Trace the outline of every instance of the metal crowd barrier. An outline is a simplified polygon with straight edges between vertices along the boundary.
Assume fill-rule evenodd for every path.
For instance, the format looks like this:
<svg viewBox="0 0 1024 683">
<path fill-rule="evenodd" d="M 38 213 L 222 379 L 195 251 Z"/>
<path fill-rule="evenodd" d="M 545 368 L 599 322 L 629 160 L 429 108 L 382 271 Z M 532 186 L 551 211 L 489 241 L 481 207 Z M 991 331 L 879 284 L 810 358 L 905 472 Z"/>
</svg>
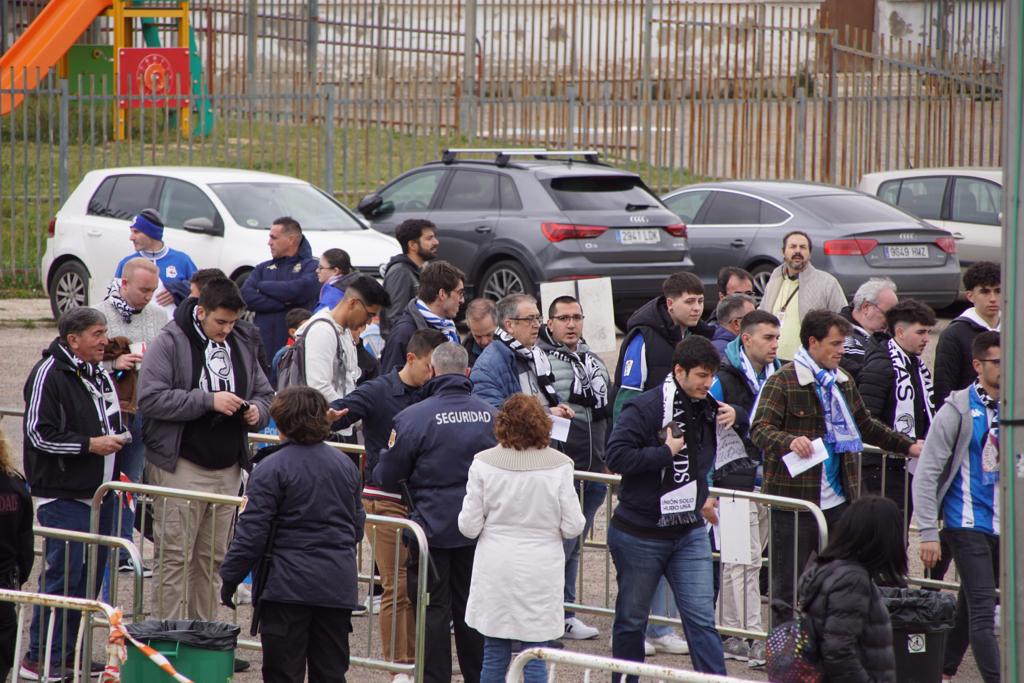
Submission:
<svg viewBox="0 0 1024 683">
<path fill-rule="evenodd" d="M 154 519 L 146 510 L 162 505 L 166 506 L 168 500 L 180 500 L 188 503 L 229 506 L 238 509 L 244 498 L 125 482 L 111 481 L 100 486 L 94 495 L 92 503 L 91 529 L 98 530 L 100 519 L 100 502 L 110 491 L 119 496 L 129 493 L 137 497 L 137 513 L 144 529 L 147 520 Z M 417 593 L 415 603 L 415 656 L 411 664 L 372 658 L 375 635 L 375 616 L 372 609 L 367 610 L 369 621 L 366 656 L 350 656 L 351 665 L 397 673 L 405 673 L 416 676 L 416 680 L 422 680 L 424 657 L 426 607 L 429 601 L 425 563 L 417 577 Z M 367 522 L 386 529 L 393 529 L 397 535 L 407 531 L 416 542 L 420 557 L 427 558 L 428 544 L 422 528 L 411 520 L 367 514 Z M 152 599 L 154 603 L 143 613 L 158 616 L 166 615 L 168 611 L 163 603 L 163 595 L 158 583 Z M 380 582 L 380 577 L 360 572 L 358 580 L 369 587 Z M 241 648 L 261 650 L 259 640 L 240 639 L 237 645 Z M 163 548 L 154 547 L 153 557 L 157 565 L 157 576 L 164 559 Z M 219 606 L 219 580 L 214 580 L 209 587 L 211 596 Z M 372 557 L 377 536 L 376 532 L 363 542 Z M 392 635 L 397 629 L 397 621 L 393 620 L 382 628 L 390 628 Z M 214 559 L 211 555 L 208 559 L 213 576 L 217 576 Z M 186 582 L 184 593 L 187 608 L 188 593 L 187 570 L 184 575 Z M 147 542 L 146 536 L 140 536 L 142 548 Z M 96 574 L 91 574 L 88 580 L 92 586 Z M 400 568 L 396 562 L 395 582 Z M 190 535 L 186 525 L 184 536 Z M 142 580 L 140 572 L 136 581 Z M 145 557 L 146 553 L 141 551 L 140 556 Z"/>
<path fill-rule="evenodd" d="M 558 680 L 554 672 L 555 665 L 562 664 L 584 669 L 584 681 L 589 681 L 591 672 L 601 672 L 618 673 L 656 679 L 662 681 L 676 681 L 684 683 L 749 683 L 749 679 L 744 679 L 708 674 L 651 664 L 615 659 L 565 650 L 542 648 L 531 648 L 521 652 L 511 663 L 506 679 L 506 683 L 521 683 L 524 679 L 524 668 L 531 661 L 537 660 L 552 663 L 550 680 Z"/>
<path fill-rule="evenodd" d="M 774 509 L 810 515 L 814 519 L 818 532 L 819 549 L 827 545 L 828 537 L 826 521 L 819 507 L 807 501 L 747 491 L 738 491 L 713 487 L 708 494 L 713 497 L 743 499 Z M 594 526 L 591 531 L 591 537 L 585 540 L 584 547 L 603 549 L 604 595 L 603 604 L 594 605 L 583 602 L 583 581 L 584 553 L 580 554 L 576 603 L 566 603 L 565 610 L 613 617 L 615 612 L 611 594 L 611 586 L 613 577 L 611 557 L 604 540 L 595 540 Z M 574 473 L 576 480 L 600 482 L 610 486 L 605 499 L 606 522 L 611 520 L 615 487 L 622 479 L 618 475 L 578 471 Z M 718 624 L 718 631 L 726 636 L 765 639 L 768 631 L 731 628 Z M 651 623 L 681 627 L 681 620 L 651 614 L 649 619 Z M 794 561 L 793 586 L 797 585 L 799 570 Z M 769 557 L 772 541 L 772 535 L 769 527 L 767 548 Z M 794 518 L 794 538 L 799 520 Z M 773 591 L 769 579 L 769 603 Z M 798 552 L 794 543 L 794 555 Z M 746 622 L 747 613 L 742 620 Z M 720 617 L 720 610 L 716 610 Z"/>
<path fill-rule="evenodd" d="M 39 679 L 44 681 L 52 672 L 50 665 L 50 655 L 53 649 L 55 614 L 57 610 L 82 612 L 81 624 L 73 653 L 74 657 L 73 683 L 89 682 L 90 676 L 87 670 L 91 665 L 92 657 L 91 638 L 88 637 L 91 629 L 92 618 L 98 615 L 105 618 L 108 623 L 115 610 L 110 605 L 94 600 L 12 590 L 0 589 L 0 602 L 14 603 L 17 616 L 17 626 L 11 677 L 12 682 L 22 680 L 19 674 L 19 669 L 23 656 L 25 626 L 25 618 L 31 618 L 32 610 L 26 608 L 35 605 L 48 612 L 47 623 L 48 627 L 45 639 L 40 638 L 40 644 L 45 643 L 45 647 L 40 647 L 39 659 L 42 666 Z"/>
</svg>

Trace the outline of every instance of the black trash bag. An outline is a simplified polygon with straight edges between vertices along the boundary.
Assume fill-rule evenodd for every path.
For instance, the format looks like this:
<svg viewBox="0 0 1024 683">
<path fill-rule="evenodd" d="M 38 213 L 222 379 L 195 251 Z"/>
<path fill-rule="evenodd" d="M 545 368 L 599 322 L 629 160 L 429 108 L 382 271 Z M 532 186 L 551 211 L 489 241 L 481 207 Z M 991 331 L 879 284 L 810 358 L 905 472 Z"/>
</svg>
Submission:
<svg viewBox="0 0 1024 683">
<path fill-rule="evenodd" d="M 945 592 L 893 587 L 879 587 L 889 613 L 893 630 L 906 630 L 920 632 L 938 632 L 952 629 L 955 620 L 957 600 L 955 596 Z"/>
<path fill-rule="evenodd" d="M 235 651 L 240 630 L 238 625 L 220 622 L 209 622 L 197 620 L 164 620 L 148 619 L 142 622 L 128 625 L 124 628 L 130 635 L 140 641 L 159 640 L 178 642 L 202 649 L 218 651 Z"/>
</svg>

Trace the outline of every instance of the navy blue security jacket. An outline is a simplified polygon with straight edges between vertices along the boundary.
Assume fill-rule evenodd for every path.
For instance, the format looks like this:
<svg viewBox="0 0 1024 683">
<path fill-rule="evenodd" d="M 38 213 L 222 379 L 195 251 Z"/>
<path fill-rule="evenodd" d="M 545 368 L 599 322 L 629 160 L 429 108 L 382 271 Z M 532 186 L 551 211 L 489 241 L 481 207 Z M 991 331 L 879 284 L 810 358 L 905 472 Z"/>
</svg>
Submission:
<svg viewBox="0 0 1024 683">
<path fill-rule="evenodd" d="M 371 477 L 381 452 L 386 446 L 397 414 L 419 399 L 420 395 L 419 388 L 406 385 L 399 377 L 399 369 L 394 370 L 360 385 L 350 394 L 331 403 L 331 407 L 337 409 L 346 409 L 350 411 L 334 425 L 334 429 L 342 429 L 362 420 L 367 460 L 365 464 L 367 483 L 380 485 Z M 397 489 L 393 489 L 393 493 L 402 493 Z"/>
<path fill-rule="evenodd" d="M 395 418 L 391 446 L 381 452 L 373 477 L 388 491 L 401 491 L 399 482 L 406 479 L 412 500 L 411 518 L 423 527 L 430 546 L 440 548 L 457 548 L 474 544 L 458 531 L 458 518 L 465 495 L 469 469 L 477 452 L 496 446 L 493 430 L 495 410 L 486 402 L 470 394 L 472 384 L 467 377 L 459 375 L 443 375 L 430 380 L 423 388 L 424 399 L 399 413 Z"/>
<path fill-rule="evenodd" d="M 286 317 L 288 311 L 294 308 L 304 308 L 311 310 L 315 307 L 318 299 L 320 287 L 316 271 L 318 260 L 312 256 L 311 246 L 303 236 L 298 252 L 295 256 L 273 259 L 260 263 L 253 269 L 241 288 L 241 293 L 248 309 L 255 313 L 255 321 L 268 353 L 274 353 L 286 343 L 288 336 Z"/>
<path fill-rule="evenodd" d="M 219 572 L 225 584 L 238 585 L 263 555 L 272 521 L 279 521 L 272 551 L 273 557 L 265 586 L 258 587 L 262 599 L 278 602 L 350 609 L 358 607 L 356 549 L 363 536 L 365 513 L 362 505 L 360 473 L 350 458 L 322 443 L 312 445 L 288 444 L 259 463 L 250 476 L 246 491 L 247 501 L 238 519 L 231 545 Z"/>
</svg>

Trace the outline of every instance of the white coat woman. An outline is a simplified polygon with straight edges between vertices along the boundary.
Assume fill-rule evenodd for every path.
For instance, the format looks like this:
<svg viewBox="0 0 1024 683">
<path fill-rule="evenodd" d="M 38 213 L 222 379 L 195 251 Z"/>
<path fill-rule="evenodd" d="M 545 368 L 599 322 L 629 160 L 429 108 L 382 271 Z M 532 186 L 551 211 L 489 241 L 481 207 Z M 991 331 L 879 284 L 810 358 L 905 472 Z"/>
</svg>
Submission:
<svg viewBox="0 0 1024 683">
<path fill-rule="evenodd" d="M 562 636 L 564 629 L 563 591 L 564 587 L 564 540 L 576 537 L 583 531 L 585 520 L 573 486 L 574 465 L 571 458 L 549 447 L 551 420 L 536 398 L 518 393 L 505 402 L 495 421 L 495 435 L 500 445 L 477 454 L 469 472 L 467 490 L 458 522 L 461 533 L 469 538 L 478 538 L 465 622 L 486 637 L 480 683 L 503 683 L 515 642 L 527 648 Z M 545 683 L 547 679 L 544 663 L 536 660 L 526 665 L 525 683 Z"/>
</svg>

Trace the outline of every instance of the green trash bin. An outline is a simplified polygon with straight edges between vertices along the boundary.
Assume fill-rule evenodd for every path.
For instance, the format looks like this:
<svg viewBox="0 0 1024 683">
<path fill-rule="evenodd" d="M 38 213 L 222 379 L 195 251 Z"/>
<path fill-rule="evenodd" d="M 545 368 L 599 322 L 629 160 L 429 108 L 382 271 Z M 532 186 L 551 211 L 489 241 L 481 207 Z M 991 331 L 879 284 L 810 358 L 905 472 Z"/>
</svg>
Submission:
<svg viewBox="0 0 1024 683">
<path fill-rule="evenodd" d="M 197 683 L 225 683 L 232 681 L 236 646 L 240 629 L 237 625 L 218 622 L 207 622 L 196 620 L 147 620 L 125 627 L 128 633 L 166 657 L 175 670 Z M 121 683 L 156 683 L 173 680 L 138 649 L 129 644 L 127 660 L 122 668 Z"/>
</svg>

